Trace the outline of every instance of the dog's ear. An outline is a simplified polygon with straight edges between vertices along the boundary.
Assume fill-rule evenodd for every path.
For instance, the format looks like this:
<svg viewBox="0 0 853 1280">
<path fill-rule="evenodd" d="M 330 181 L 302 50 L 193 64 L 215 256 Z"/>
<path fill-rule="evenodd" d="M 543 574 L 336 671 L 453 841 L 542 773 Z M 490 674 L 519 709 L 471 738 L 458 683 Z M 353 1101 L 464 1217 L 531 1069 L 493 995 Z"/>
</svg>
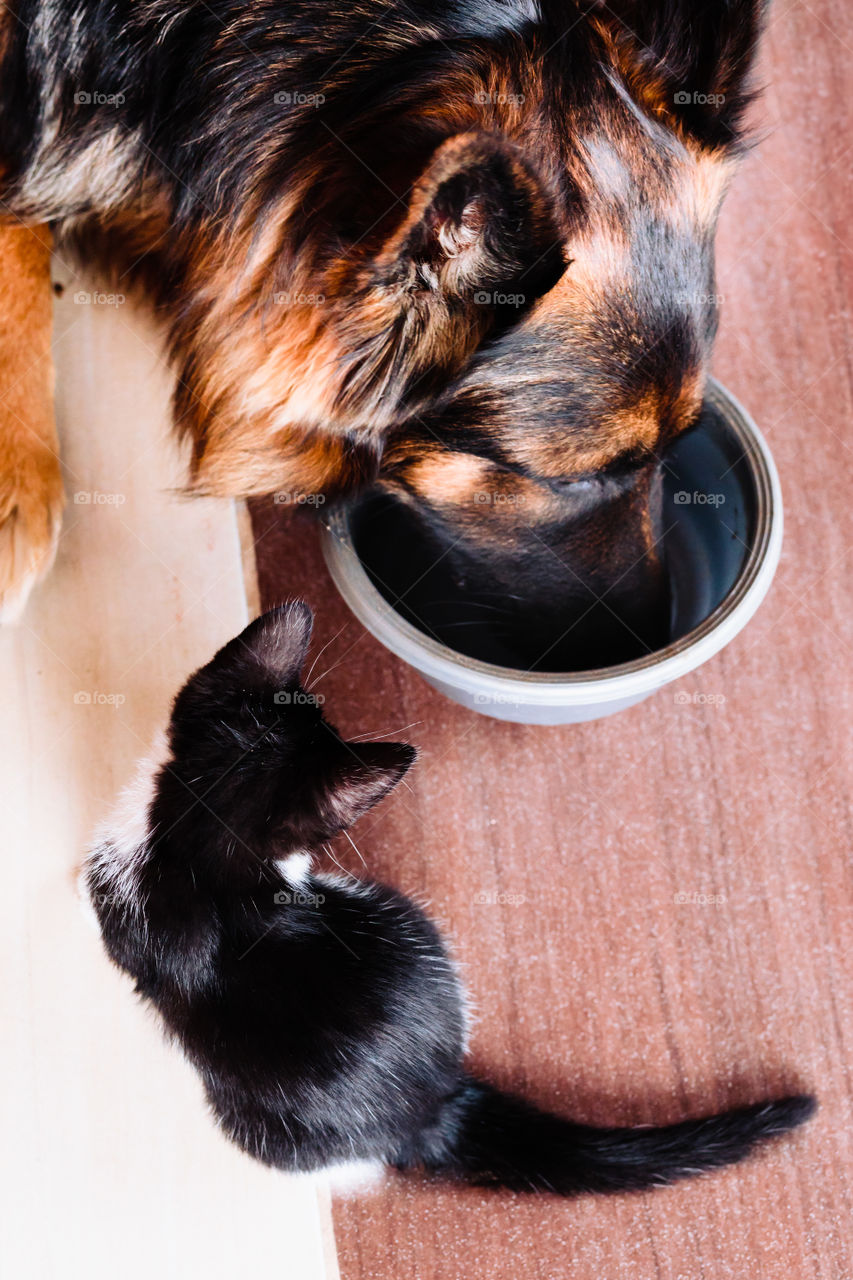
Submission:
<svg viewBox="0 0 853 1280">
<path fill-rule="evenodd" d="M 688 0 L 598 0 L 589 16 L 604 37 L 613 63 L 634 98 L 646 110 L 711 148 L 730 147 L 738 142 L 743 113 L 751 98 L 746 85 L 768 0 L 711 0 L 710 4 Z"/>
<path fill-rule="evenodd" d="M 375 259 L 366 266 L 359 282 L 360 306 L 353 308 L 352 330 L 343 337 L 347 368 L 337 407 L 371 422 L 388 424 L 440 390 L 494 328 L 512 322 L 560 277 L 565 265 L 552 200 L 544 182 L 518 148 L 504 138 L 485 133 L 468 133 L 453 137 L 438 147 L 412 190 L 406 218 Z"/>
</svg>

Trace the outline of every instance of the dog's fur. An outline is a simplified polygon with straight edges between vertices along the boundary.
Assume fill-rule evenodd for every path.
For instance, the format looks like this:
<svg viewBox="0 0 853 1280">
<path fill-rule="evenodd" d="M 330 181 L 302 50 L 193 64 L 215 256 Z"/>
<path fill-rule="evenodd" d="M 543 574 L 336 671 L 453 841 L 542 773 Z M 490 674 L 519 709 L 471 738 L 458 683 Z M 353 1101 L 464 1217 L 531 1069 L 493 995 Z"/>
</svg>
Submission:
<svg viewBox="0 0 853 1280">
<path fill-rule="evenodd" d="M 499 590 L 521 554 L 537 608 L 554 592 L 547 565 L 557 556 L 568 568 L 578 615 L 604 592 L 643 646 L 655 642 L 665 607 L 655 475 L 661 449 L 697 417 L 714 328 L 713 243 L 715 221 L 739 142 L 745 82 L 760 22 L 761 0 L 622 0 L 607 5 L 569 0 L 358 0 L 357 4 L 242 0 L 179 4 L 170 0 L 7 0 L 0 58 L 0 212 L 26 222 L 53 222 L 63 237 L 84 240 L 124 274 L 140 278 L 168 321 L 178 383 L 175 420 L 193 441 L 193 488 L 219 494 L 344 492 L 377 474 L 422 515 L 471 589 Z M 476 492 L 511 491 L 514 503 L 474 503 Z M 21 434 L 7 416 L 0 430 Z"/>
<path fill-rule="evenodd" d="M 51 563 L 56 546 L 63 503 L 63 491 L 53 410 L 53 374 L 50 351 L 51 325 L 50 293 L 46 286 L 49 270 L 50 236 L 48 228 L 30 229 L 14 223 L 0 227 L 0 281 L 15 283 L 3 290 L 0 299 L 0 550 L 0 604 L 4 621 L 19 617 L 32 583 Z"/>
</svg>

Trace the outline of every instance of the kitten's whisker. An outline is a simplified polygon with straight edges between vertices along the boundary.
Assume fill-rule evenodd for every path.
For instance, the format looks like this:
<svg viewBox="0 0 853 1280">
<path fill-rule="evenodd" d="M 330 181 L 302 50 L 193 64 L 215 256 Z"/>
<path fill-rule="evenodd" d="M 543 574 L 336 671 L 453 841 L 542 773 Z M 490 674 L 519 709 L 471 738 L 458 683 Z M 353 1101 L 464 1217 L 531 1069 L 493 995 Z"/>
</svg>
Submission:
<svg viewBox="0 0 853 1280">
<path fill-rule="evenodd" d="M 351 845 L 365 868 L 367 868 L 366 862 L 360 851 L 351 837 L 348 832 L 344 829 L 343 834 Z"/>
<path fill-rule="evenodd" d="M 493 596 L 502 600 L 511 599 L 524 603 L 524 598 L 517 594 L 501 591 L 480 591 L 479 594 L 482 597 Z"/>
<path fill-rule="evenodd" d="M 461 627 L 472 628 L 478 626 L 495 626 L 494 620 L 484 619 L 464 619 L 464 620 L 449 622 L 442 624 L 443 629 L 446 630 L 455 627 Z"/>
<path fill-rule="evenodd" d="M 428 602 L 426 607 L 430 608 L 438 606 L 447 605 L 458 607 L 463 603 L 465 608 L 478 608 L 504 614 L 510 613 L 504 606 L 496 606 L 473 600 L 466 600 L 463 602 L 451 600 L 436 600 Z"/>
<path fill-rule="evenodd" d="M 330 845 L 324 843 L 323 847 L 330 858 L 342 873 L 347 877 L 349 874 L 336 857 Z"/>
<path fill-rule="evenodd" d="M 310 686 L 306 682 L 305 686 L 306 692 L 310 692 L 317 684 L 325 678 L 333 671 L 343 664 L 346 659 L 346 653 L 343 658 L 326 669 L 320 676 L 316 677 Z"/>
<path fill-rule="evenodd" d="M 349 624 L 346 621 L 336 634 L 328 641 L 321 648 L 315 656 L 310 668 L 303 682 L 303 687 L 307 688 L 309 682 L 314 669 L 319 658 L 334 641 L 339 637 Z"/>
<path fill-rule="evenodd" d="M 412 722 L 405 726 L 383 733 L 375 733 L 368 731 L 354 736 L 348 741 L 357 742 L 366 739 L 377 741 L 406 731 L 425 722 L 423 720 Z"/>
</svg>

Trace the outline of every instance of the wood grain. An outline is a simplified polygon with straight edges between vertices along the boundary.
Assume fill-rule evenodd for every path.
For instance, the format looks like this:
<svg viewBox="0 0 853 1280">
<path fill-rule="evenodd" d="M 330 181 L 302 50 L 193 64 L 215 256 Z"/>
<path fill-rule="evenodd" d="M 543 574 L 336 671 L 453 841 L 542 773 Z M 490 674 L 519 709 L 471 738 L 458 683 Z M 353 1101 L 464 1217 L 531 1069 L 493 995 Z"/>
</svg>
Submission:
<svg viewBox="0 0 853 1280">
<path fill-rule="evenodd" d="M 563 1202 L 440 1188 L 392 1176 L 373 1193 L 336 1201 L 335 1222 L 342 1278 L 606 1280 L 849 1280 L 853 1275 L 850 1070 L 853 1059 L 853 879 L 851 875 L 853 555 L 850 329 L 850 37 L 843 0 L 783 3 L 772 14 L 761 70 L 769 90 L 757 114 L 764 142 L 746 161 L 726 209 L 720 236 L 719 288 L 726 301 L 715 371 L 754 412 L 778 459 L 787 505 L 787 537 L 778 579 L 758 616 L 731 646 L 678 687 L 686 705 L 669 690 L 610 721 L 557 730 L 491 722 L 447 703 L 366 634 L 333 593 L 309 522 L 277 506 L 254 505 L 262 599 L 304 594 L 318 611 L 316 646 L 331 642 L 318 667 L 329 713 L 349 732 L 400 733 L 423 751 L 408 784 L 353 834 L 371 872 L 427 898 L 452 938 L 476 1004 L 473 1065 L 492 1079 L 579 1118 L 597 1122 L 663 1122 L 804 1087 L 819 1093 L 821 1113 L 807 1130 L 738 1169 L 651 1195 Z M 360 861 L 345 841 L 335 849 L 340 862 L 357 872 Z M 677 901 L 676 895 L 714 895 L 716 905 Z"/>
<path fill-rule="evenodd" d="M 57 408 L 69 501 L 56 567 L 34 597 L 20 627 L 0 631 L 0 802 L 4 851 L 0 897 L 0 1016 L 3 1028 L 0 1087 L 3 1158 L 0 1168 L 0 1275 L 31 1280 L 140 1280 L 155 1275 L 217 1278 L 262 1272 L 272 1257 L 286 1255 L 301 1280 L 320 1280 L 335 1273 L 324 1263 L 322 1210 L 310 1182 L 288 1182 L 244 1157 L 218 1134 L 206 1111 L 200 1081 L 134 997 L 132 983 L 110 965 L 76 898 L 75 873 L 98 823 L 165 718 L 173 695 L 187 675 L 245 623 L 246 609 L 235 513 L 230 503 L 181 500 L 174 491 L 184 473 L 170 442 L 170 378 L 152 325 L 126 303 L 114 305 L 59 263 L 64 293 L 55 310 Z"/>
</svg>

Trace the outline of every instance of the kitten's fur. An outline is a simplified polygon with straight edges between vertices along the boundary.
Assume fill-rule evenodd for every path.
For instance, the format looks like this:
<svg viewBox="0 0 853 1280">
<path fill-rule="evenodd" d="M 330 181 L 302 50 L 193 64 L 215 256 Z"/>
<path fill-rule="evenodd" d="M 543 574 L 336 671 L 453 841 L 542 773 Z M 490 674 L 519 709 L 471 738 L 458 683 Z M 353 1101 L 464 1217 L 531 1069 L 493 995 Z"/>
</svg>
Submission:
<svg viewBox="0 0 853 1280">
<path fill-rule="evenodd" d="M 86 863 L 84 877 L 110 957 L 134 978 L 138 992 L 152 1002 L 201 1075 L 211 1106 L 225 1132 L 251 1155 L 285 1170 L 314 1170 L 345 1161 L 375 1159 L 403 1168 L 418 1167 L 473 1182 L 565 1194 L 644 1188 L 731 1163 L 743 1157 L 758 1140 L 792 1129 L 813 1113 L 814 1100 L 799 1096 L 664 1128 L 595 1129 L 552 1116 L 471 1077 L 464 1068 L 465 1020 L 461 984 L 436 928 L 416 905 L 389 887 L 318 875 L 310 870 L 310 854 L 391 791 L 414 760 L 414 748 L 400 743 L 345 743 L 298 683 L 312 628 L 308 606 L 292 603 L 257 620 L 190 679 L 175 700 L 169 731 L 167 761 L 156 771 L 146 764 L 150 795 L 146 811 L 120 814 L 118 830 L 105 835 Z"/>
</svg>

